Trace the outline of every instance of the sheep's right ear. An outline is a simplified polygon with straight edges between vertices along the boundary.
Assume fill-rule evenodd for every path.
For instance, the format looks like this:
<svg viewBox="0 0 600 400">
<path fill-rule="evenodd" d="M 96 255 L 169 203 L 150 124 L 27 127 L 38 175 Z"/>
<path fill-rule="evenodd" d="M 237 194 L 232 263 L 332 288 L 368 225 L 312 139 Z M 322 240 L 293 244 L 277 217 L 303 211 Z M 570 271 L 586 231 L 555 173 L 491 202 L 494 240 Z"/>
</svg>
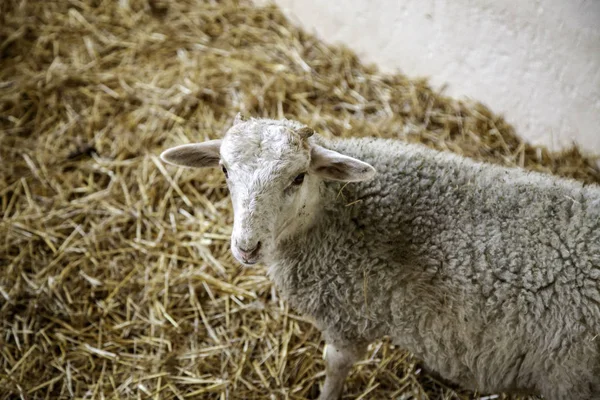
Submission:
<svg viewBox="0 0 600 400">
<path fill-rule="evenodd" d="M 374 177 L 376 173 L 375 168 L 365 162 L 316 145 L 311 148 L 311 159 L 310 170 L 324 179 L 345 182 L 358 182 L 368 180 Z"/>
<path fill-rule="evenodd" d="M 212 140 L 200 143 L 182 145 L 166 150 L 159 157 L 165 162 L 173 165 L 194 168 L 217 167 L 220 160 L 220 153 L 221 140 Z"/>
</svg>

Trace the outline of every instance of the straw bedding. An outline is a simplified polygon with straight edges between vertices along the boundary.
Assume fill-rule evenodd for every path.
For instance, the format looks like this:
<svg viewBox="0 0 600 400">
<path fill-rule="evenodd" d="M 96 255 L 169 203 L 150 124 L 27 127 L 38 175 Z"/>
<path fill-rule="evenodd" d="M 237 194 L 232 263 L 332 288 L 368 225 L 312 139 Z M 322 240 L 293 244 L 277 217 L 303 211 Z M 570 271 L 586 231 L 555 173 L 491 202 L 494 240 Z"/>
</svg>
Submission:
<svg viewBox="0 0 600 400">
<path fill-rule="evenodd" d="M 0 398 L 45 399 L 69 398 L 236 399 L 301 399 L 314 397 L 323 378 L 322 343 L 318 332 L 285 304 L 266 278 L 262 267 L 243 269 L 232 258 L 227 247 L 232 216 L 222 174 L 217 171 L 191 171 L 162 166 L 156 154 L 174 144 L 220 137 L 238 110 L 256 116 L 297 118 L 329 136 L 383 136 L 418 142 L 471 157 L 571 177 L 588 182 L 600 182 L 600 174 L 593 160 L 574 149 L 558 154 L 522 142 L 509 125 L 483 105 L 452 100 L 430 89 L 425 81 L 379 74 L 376 68 L 362 65 L 348 49 L 329 46 L 288 23 L 275 7 L 258 8 L 245 1 L 214 1 L 66 0 L 60 1 L 4 0 L 0 10 Z M 368 358 L 355 367 L 347 382 L 346 397 L 363 399 L 470 398 L 473 394 L 458 391 L 424 374 L 413 357 L 383 341 L 372 345 Z"/>
</svg>

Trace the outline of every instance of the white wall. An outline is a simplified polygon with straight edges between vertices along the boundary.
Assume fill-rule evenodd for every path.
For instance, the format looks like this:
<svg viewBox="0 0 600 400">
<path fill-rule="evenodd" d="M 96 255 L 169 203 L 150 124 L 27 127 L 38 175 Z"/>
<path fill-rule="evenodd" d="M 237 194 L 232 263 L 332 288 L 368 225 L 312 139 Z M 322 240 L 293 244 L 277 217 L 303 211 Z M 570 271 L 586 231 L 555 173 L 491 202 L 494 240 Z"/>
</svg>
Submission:
<svg viewBox="0 0 600 400">
<path fill-rule="evenodd" d="M 399 70 L 410 76 L 428 76 L 435 87 L 448 83 L 447 95 L 472 97 L 490 106 L 494 112 L 501 113 L 516 127 L 521 136 L 533 143 L 546 145 L 552 149 L 564 147 L 575 141 L 589 151 L 600 155 L 600 0 L 354 0 L 332 1 L 306 0 L 275 0 L 289 18 L 331 43 L 342 42 L 353 48 L 365 62 L 375 62 L 385 71 Z"/>
</svg>

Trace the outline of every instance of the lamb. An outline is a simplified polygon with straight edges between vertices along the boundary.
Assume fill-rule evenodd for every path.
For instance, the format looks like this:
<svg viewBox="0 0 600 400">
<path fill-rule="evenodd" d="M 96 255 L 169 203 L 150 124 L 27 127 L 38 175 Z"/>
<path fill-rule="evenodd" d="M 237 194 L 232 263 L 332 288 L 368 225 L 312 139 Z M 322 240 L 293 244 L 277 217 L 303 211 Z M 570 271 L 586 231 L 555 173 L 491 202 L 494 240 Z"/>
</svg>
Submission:
<svg viewBox="0 0 600 400">
<path fill-rule="evenodd" d="M 542 174 L 490 165 L 395 140 L 361 138 L 328 140 L 301 123 L 289 120 L 243 119 L 239 114 L 223 139 L 174 147 L 160 155 L 165 162 L 185 167 L 221 167 L 227 177 L 234 213 L 231 247 L 234 257 L 246 266 L 261 262 L 268 266 L 268 276 L 293 307 L 312 318 L 326 340 L 326 376 L 320 400 L 340 398 L 344 381 L 354 362 L 362 358 L 369 343 L 385 335 L 423 360 L 428 370 L 467 389 L 494 392 L 542 394 L 546 399 L 600 400 L 600 187 Z"/>
</svg>

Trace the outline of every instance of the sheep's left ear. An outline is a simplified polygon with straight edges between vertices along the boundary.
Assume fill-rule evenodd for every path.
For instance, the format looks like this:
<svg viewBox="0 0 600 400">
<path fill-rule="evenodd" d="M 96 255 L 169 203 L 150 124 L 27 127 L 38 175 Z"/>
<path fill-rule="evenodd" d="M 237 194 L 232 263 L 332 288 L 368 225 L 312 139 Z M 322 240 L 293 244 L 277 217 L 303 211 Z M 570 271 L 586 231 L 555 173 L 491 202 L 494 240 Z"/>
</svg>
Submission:
<svg viewBox="0 0 600 400">
<path fill-rule="evenodd" d="M 220 153 L 221 139 L 217 140 L 212 140 L 200 143 L 181 145 L 164 151 L 160 156 L 163 161 L 173 165 L 194 168 L 217 167 L 220 160 Z"/>
<path fill-rule="evenodd" d="M 311 159 L 310 170 L 324 179 L 329 180 L 348 182 L 356 182 L 368 180 L 374 177 L 376 170 L 369 164 L 359 160 L 319 146 L 314 145 L 311 149 Z"/>
</svg>

